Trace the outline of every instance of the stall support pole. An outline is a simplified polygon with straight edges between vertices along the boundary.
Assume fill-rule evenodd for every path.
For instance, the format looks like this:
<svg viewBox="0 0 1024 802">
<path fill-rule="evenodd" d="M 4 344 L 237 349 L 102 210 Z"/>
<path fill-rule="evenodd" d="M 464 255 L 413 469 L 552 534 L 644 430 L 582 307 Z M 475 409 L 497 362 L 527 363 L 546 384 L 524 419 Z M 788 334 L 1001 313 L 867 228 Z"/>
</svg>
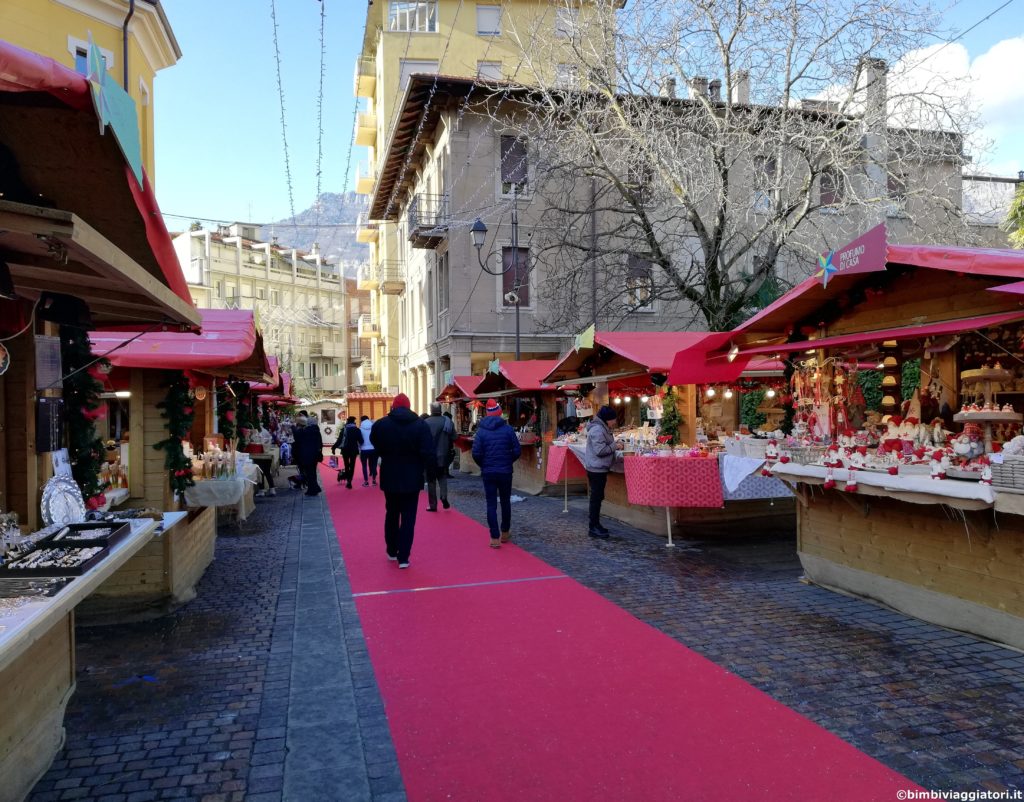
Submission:
<svg viewBox="0 0 1024 802">
<path fill-rule="evenodd" d="M 672 531 L 671 510 L 670 506 L 665 508 L 666 513 L 667 531 L 668 537 L 668 541 L 666 547 L 670 548 L 675 546 L 672 537 Z"/>
<path fill-rule="evenodd" d="M 564 466 L 564 493 L 563 514 L 569 511 L 567 506 L 568 498 L 568 453 L 566 456 L 566 463 Z"/>
</svg>

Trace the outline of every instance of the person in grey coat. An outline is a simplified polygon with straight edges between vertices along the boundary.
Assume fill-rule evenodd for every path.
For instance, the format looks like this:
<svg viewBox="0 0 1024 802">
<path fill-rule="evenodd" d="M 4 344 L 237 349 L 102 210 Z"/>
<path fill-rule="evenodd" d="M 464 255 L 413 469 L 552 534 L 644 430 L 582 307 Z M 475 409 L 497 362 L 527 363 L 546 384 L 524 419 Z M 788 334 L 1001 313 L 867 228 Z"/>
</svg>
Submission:
<svg viewBox="0 0 1024 802">
<path fill-rule="evenodd" d="M 600 514 L 606 486 L 608 473 L 618 456 L 618 446 L 608 423 L 618 420 L 615 411 L 607 405 L 601 407 L 596 416 L 587 424 L 586 431 L 587 437 L 584 464 L 587 474 L 590 491 L 589 508 L 589 528 L 588 533 L 591 537 L 605 539 L 609 537 L 609 530 L 600 523 Z"/>
<path fill-rule="evenodd" d="M 433 465 L 428 466 L 427 473 L 428 505 L 427 512 L 437 512 L 438 489 L 443 509 L 450 509 L 448 497 L 447 468 L 449 452 L 453 447 L 455 435 L 454 425 L 451 419 L 441 414 L 441 403 L 434 402 L 430 406 L 430 415 L 425 419 L 435 445 L 436 460 Z"/>
</svg>

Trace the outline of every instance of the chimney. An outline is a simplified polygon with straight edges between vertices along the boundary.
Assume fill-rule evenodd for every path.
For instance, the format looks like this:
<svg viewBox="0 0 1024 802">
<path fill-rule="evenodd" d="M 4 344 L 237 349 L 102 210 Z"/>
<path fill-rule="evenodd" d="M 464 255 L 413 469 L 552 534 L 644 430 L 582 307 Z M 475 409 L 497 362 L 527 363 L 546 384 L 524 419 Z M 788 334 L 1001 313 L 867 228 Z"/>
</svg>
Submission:
<svg viewBox="0 0 1024 802">
<path fill-rule="evenodd" d="M 736 70 L 732 88 L 732 103 L 740 105 L 748 105 L 750 102 L 750 79 L 748 70 Z"/>
<path fill-rule="evenodd" d="M 659 95 L 664 98 L 676 98 L 676 92 L 677 82 L 674 77 L 666 77 L 660 82 Z"/>
<path fill-rule="evenodd" d="M 886 86 L 887 64 L 881 59 L 864 56 L 858 61 L 858 74 L 855 79 L 858 91 L 863 87 L 865 100 L 862 122 L 862 146 L 864 153 L 865 173 L 869 186 L 869 195 L 882 199 L 883 208 L 887 209 L 888 197 L 887 91 Z"/>
<path fill-rule="evenodd" d="M 718 79 L 712 79 L 708 86 L 708 93 L 711 101 L 716 102 L 721 102 L 721 92 L 722 82 Z"/>
<path fill-rule="evenodd" d="M 709 83 L 707 77 L 695 76 L 690 80 L 689 99 L 706 98 L 708 95 L 708 87 Z"/>
<path fill-rule="evenodd" d="M 882 59 L 862 56 L 858 64 L 859 77 L 858 88 L 863 85 L 865 93 L 865 103 L 864 120 L 865 126 L 869 131 L 880 132 L 884 130 L 887 120 L 887 63 Z"/>
</svg>

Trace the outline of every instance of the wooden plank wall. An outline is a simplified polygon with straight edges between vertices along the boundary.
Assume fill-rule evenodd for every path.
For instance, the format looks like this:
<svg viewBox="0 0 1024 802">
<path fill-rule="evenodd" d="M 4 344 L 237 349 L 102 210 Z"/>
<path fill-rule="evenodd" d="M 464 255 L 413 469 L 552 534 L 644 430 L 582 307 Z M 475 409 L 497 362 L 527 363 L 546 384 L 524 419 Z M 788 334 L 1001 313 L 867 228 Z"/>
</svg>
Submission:
<svg viewBox="0 0 1024 802">
<path fill-rule="evenodd" d="M 1017 616 L 1024 616 L 1024 519 L 1010 515 L 1000 516 L 997 530 L 990 511 L 966 512 L 970 535 L 958 515 L 949 517 L 942 507 L 935 505 L 914 505 L 886 498 L 868 499 L 870 512 L 866 517 L 832 490 L 813 496 L 809 508 L 800 508 L 799 551 L 840 564 L 976 603 Z"/>
<path fill-rule="evenodd" d="M 167 540 L 167 564 L 169 576 L 169 589 L 174 603 L 181 603 L 190 600 L 196 596 L 195 587 L 214 558 L 216 541 L 216 509 L 211 507 L 203 509 L 186 523 L 174 528 L 163 537 Z"/>
<path fill-rule="evenodd" d="M 58 621 L 18 658 L 0 672 L 0 756 L 0 798 L 19 800 L 24 798 L 50 765 L 62 744 L 64 710 L 74 688 L 74 641 L 72 613 Z"/>
<path fill-rule="evenodd" d="M 166 422 L 156 405 L 164 399 L 167 389 L 161 386 L 164 376 L 161 371 L 142 371 L 143 402 L 142 406 L 143 478 L 141 498 L 144 506 L 166 511 L 177 509 L 171 496 L 168 473 L 165 467 L 165 453 L 153 448 L 153 444 L 167 437 Z M 132 493 L 139 493 L 134 487 Z"/>
</svg>

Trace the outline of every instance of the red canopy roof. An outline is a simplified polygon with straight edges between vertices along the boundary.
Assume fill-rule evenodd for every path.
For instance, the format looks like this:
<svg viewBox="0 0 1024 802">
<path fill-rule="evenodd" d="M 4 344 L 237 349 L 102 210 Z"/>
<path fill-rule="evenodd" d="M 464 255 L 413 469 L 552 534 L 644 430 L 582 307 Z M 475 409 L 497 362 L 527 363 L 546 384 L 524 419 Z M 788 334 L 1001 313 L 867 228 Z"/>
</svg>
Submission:
<svg viewBox="0 0 1024 802">
<path fill-rule="evenodd" d="M 269 369 L 270 380 L 267 382 L 249 382 L 251 390 L 258 393 L 277 393 L 288 394 L 283 390 L 278 357 L 269 355 L 266 358 Z"/>
<path fill-rule="evenodd" d="M 488 373 L 482 377 L 474 390 L 475 396 L 507 391 L 526 392 L 553 391 L 561 388 L 546 384 L 543 381 L 557 363 L 557 360 L 538 360 L 500 361 L 498 374 Z"/>
<path fill-rule="evenodd" d="M 811 340 L 775 345 L 760 346 L 741 351 L 741 355 L 748 355 L 800 351 L 811 348 L 823 348 L 853 345 L 891 340 L 912 339 L 973 331 L 1001 325 L 1012 321 L 1024 319 L 1024 310 L 1014 311 L 913 326 L 909 326 L 839 335 Z"/>
<path fill-rule="evenodd" d="M 93 355 L 106 357 L 115 367 L 187 370 L 264 382 L 269 370 L 263 349 L 262 338 L 256 327 L 254 313 L 248 310 L 199 310 L 202 320 L 202 333 L 198 335 L 179 332 L 157 331 L 140 334 L 136 331 L 95 331 L 90 333 Z"/>
<path fill-rule="evenodd" d="M 82 75 L 56 61 L 0 40 L 0 93 L 45 93 L 73 111 L 67 118 L 53 119 L 53 101 L 46 100 L 45 122 L 37 119 L 29 103 L 19 119 L 19 128 L 6 139 L 28 185 L 65 212 L 71 212 L 84 219 L 191 307 L 193 302 L 148 177 L 144 173 L 141 187 L 110 134 L 98 135 L 99 122 L 94 109 L 89 82 Z M 54 147 L 53 137 L 65 138 Z M 99 142 L 85 141 L 88 136 L 97 137 Z M 69 135 L 76 139 L 72 142 L 66 141 Z"/>
</svg>

